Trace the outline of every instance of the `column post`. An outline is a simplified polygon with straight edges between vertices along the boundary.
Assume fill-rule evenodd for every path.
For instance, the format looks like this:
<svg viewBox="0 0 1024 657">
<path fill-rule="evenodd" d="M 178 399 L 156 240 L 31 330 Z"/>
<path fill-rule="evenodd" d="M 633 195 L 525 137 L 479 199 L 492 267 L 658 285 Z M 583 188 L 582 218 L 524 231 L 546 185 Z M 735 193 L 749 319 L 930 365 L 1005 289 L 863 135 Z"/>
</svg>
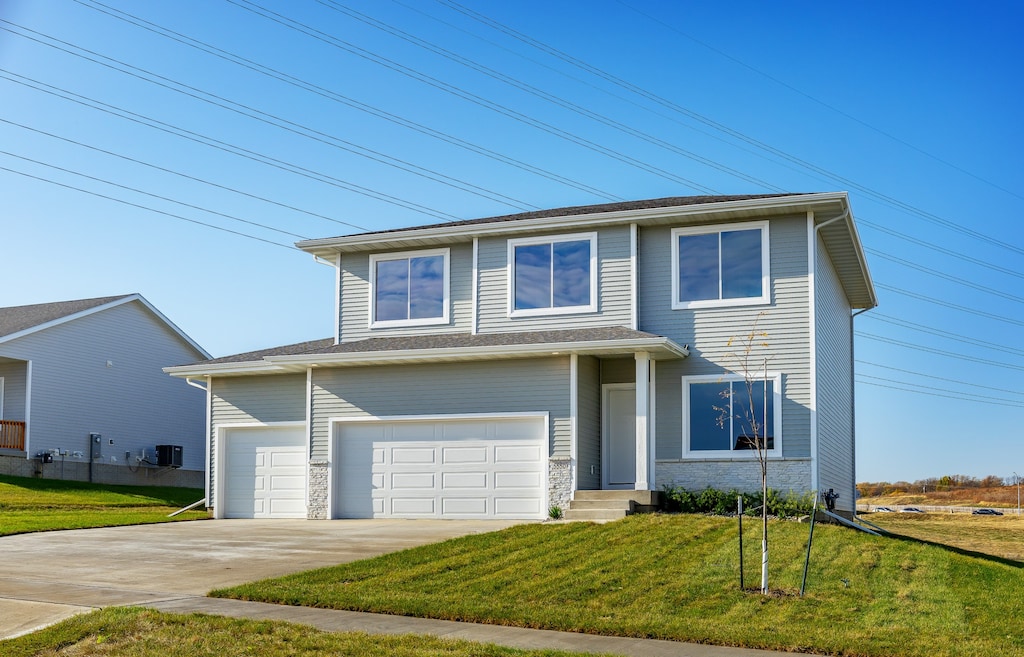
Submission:
<svg viewBox="0 0 1024 657">
<path fill-rule="evenodd" d="M 636 370 L 635 384 L 636 394 L 635 416 L 636 420 L 636 467 L 635 490 L 650 490 L 649 465 L 649 426 L 650 392 L 649 388 L 650 376 L 650 356 L 648 352 L 635 352 Z"/>
</svg>

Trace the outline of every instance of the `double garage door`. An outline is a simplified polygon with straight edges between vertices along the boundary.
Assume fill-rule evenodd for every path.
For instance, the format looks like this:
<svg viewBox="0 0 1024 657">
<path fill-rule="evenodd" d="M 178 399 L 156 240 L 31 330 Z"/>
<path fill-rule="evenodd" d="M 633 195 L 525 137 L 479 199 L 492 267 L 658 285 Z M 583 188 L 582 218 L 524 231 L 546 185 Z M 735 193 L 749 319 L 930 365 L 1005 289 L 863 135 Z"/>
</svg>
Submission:
<svg viewBox="0 0 1024 657">
<path fill-rule="evenodd" d="M 546 429 L 544 418 L 530 418 L 480 420 L 355 421 L 336 423 L 334 435 L 334 517 L 345 518 L 541 518 L 545 517 Z"/>
<path fill-rule="evenodd" d="M 546 514 L 546 420 L 540 416 L 480 420 L 344 421 L 334 425 L 331 465 L 332 517 L 340 518 L 543 518 Z M 224 518 L 306 518 L 306 492 L 308 472 L 308 450 L 303 426 L 235 428 L 225 431 L 221 470 Z"/>
</svg>

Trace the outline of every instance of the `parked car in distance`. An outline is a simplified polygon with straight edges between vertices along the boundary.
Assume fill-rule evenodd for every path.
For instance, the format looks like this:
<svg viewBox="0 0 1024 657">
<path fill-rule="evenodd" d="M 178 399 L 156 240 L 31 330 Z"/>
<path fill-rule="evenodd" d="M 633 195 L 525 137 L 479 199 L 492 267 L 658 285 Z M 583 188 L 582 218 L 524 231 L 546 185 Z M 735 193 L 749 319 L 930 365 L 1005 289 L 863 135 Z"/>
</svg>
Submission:
<svg viewBox="0 0 1024 657">
<path fill-rule="evenodd" d="M 888 507 L 882 506 L 877 508 L 873 511 L 878 512 L 892 512 L 892 509 Z"/>
<path fill-rule="evenodd" d="M 1004 514 L 1001 512 L 993 509 L 983 508 L 972 510 L 972 515 L 990 515 L 1001 516 Z"/>
<path fill-rule="evenodd" d="M 924 513 L 921 509 L 914 507 L 906 507 L 900 510 L 900 511 L 904 513 Z"/>
</svg>

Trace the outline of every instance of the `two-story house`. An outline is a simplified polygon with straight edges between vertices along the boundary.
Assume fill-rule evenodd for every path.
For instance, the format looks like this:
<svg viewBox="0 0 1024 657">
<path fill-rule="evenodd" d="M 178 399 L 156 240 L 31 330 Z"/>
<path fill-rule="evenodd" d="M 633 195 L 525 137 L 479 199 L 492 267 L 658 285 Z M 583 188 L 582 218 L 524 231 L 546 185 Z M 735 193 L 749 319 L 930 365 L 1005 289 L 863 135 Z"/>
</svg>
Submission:
<svg viewBox="0 0 1024 657">
<path fill-rule="evenodd" d="M 659 490 L 666 485 L 752 489 L 760 487 L 759 466 L 742 421 L 737 394 L 744 377 L 731 353 L 756 324 L 765 353 L 754 373 L 754 406 L 769 441 L 769 486 L 802 492 L 833 489 L 840 494 L 838 510 L 854 509 L 853 315 L 877 302 L 845 192 L 669 198 L 550 210 L 300 242 L 297 246 L 336 268 L 336 334 L 328 339 L 231 356 L 166 370 L 206 386 L 208 397 L 208 500 L 218 517 L 310 517 L 544 518 L 551 506 L 566 507 L 577 491 L 606 489 Z"/>
</svg>

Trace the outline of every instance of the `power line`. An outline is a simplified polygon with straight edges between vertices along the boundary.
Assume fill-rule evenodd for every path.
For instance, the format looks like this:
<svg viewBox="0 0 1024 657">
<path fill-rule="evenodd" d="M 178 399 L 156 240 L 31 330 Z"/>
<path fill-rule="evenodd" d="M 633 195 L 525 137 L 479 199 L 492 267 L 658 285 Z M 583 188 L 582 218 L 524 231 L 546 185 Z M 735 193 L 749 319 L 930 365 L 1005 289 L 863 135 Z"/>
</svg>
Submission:
<svg viewBox="0 0 1024 657">
<path fill-rule="evenodd" d="M 1024 357 L 1024 350 L 1005 345 L 981 340 L 960 334 L 949 332 L 887 315 L 879 312 L 873 312 L 865 318 L 883 322 L 949 339 L 972 344 L 1004 353 L 1008 353 Z"/>
<path fill-rule="evenodd" d="M 410 68 L 349 43 L 331 35 L 245 0 L 225 0 L 241 8 L 293 30 L 305 34 L 324 43 L 399 73 L 405 76 L 555 136 L 639 169 L 704 193 L 717 194 L 716 190 L 615 150 L 521 113 L 472 93 L 466 90 Z"/>
<path fill-rule="evenodd" d="M 909 388 L 866 381 L 859 380 L 856 382 L 863 385 L 867 385 L 906 392 L 932 397 L 951 399 L 965 402 L 991 405 L 1005 407 L 1018 408 L 1023 406 L 1013 403 L 1006 403 L 995 401 L 987 401 L 979 399 L 970 399 L 964 398 L 956 394 L 945 394 L 934 392 L 930 392 Z"/>
<path fill-rule="evenodd" d="M 978 358 L 948 351 L 923 346 L 895 339 L 877 335 L 861 331 L 855 331 L 857 336 L 866 338 L 920 351 L 940 355 L 944 357 L 958 359 L 996 367 L 1024 371 L 1024 366 Z"/>
<path fill-rule="evenodd" d="M 1003 315 L 999 315 L 956 304 L 917 293 L 901 288 L 881 283 L 875 283 L 875 287 L 888 291 L 920 300 L 929 303 L 942 306 L 959 311 L 1019 326 L 1024 326 L 1024 321 L 1014 319 Z"/>
<path fill-rule="evenodd" d="M 342 189 L 445 221 L 458 220 L 456 216 L 337 178 L 253 151 L 140 114 L 112 105 L 0 68 L 0 78 L 99 111 L 206 146 Z M 361 230 L 366 229 L 351 223 L 335 219 L 331 221 Z"/>
<path fill-rule="evenodd" d="M 881 135 L 914 151 L 957 171 L 1024 201 L 1024 196 L 1002 186 L 904 140 L 808 93 L 711 45 L 621 0 L 616 0 L 623 6 L 717 54 L 785 88 Z"/>
<path fill-rule="evenodd" d="M 334 91 L 261 64 L 232 52 L 222 49 L 93 0 L 73 0 L 84 6 L 153 33 L 259 73 L 395 124 L 536 175 L 612 201 L 619 201 L 623 198 L 592 186 L 486 148 L 482 146 L 359 101 Z"/>
<path fill-rule="evenodd" d="M 0 170 L 5 171 L 50 184 L 144 210 L 179 220 L 184 221 L 216 230 L 265 243 L 299 253 L 300 252 L 296 247 L 276 242 L 251 235 L 182 216 L 103 194 L 80 188 L 50 179 L 1 166 Z"/>
<path fill-rule="evenodd" d="M 341 138 L 231 100 L 127 63 L 75 45 L 6 20 L 0 19 L 4 23 L 67 46 L 67 48 L 0 26 L 0 29 L 40 44 L 100 65 L 115 71 L 278 128 L 337 149 L 386 165 L 441 184 L 522 210 L 539 209 L 537 206 L 441 173 L 357 144 Z"/>
<path fill-rule="evenodd" d="M 1010 300 L 1019 303 L 1024 303 L 1024 297 L 1018 296 L 998 290 L 989 286 L 973 283 L 964 279 L 941 272 L 877 250 L 869 248 L 864 248 L 866 252 L 878 257 L 894 262 L 906 267 L 952 282 Z"/>
<path fill-rule="evenodd" d="M 1024 409 L 1024 401 L 989 396 L 973 393 L 968 393 L 960 391 L 918 384 L 881 377 L 864 374 L 857 374 L 858 377 L 902 385 L 918 390 L 936 391 L 956 395 L 968 401 L 1002 402 L 1006 405 L 1018 406 Z M 977 399 L 967 399 L 968 397 Z"/>
<path fill-rule="evenodd" d="M 1005 394 L 1009 394 L 1018 395 L 1024 397 L 1024 391 L 1019 392 L 1014 390 L 1009 390 L 1005 388 L 990 386 L 967 382 L 960 380 L 937 376 L 924 373 L 862 360 L 856 360 L 857 363 L 913 375 L 967 386 L 999 392 Z"/>
<path fill-rule="evenodd" d="M 787 191 L 768 182 L 737 170 L 610 118 L 604 115 L 528 84 L 516 78 L 506 75 L 430 42 L 332 0 L 317 0 L 323 5 L 422 48 L 554 104 L 636 138 L 710 167 L 773 191 L 780 192 Z"/>
<path fill-rule="evenodd" d="M 452 0 L 435 0 L 485 25 L 508 35 L 526 44 L 631 92 L 771 154 L 849 187 L 899 210 L 976 239 L 1024 256 L 1024 248 L 990 236 L 906 203 L 884 193 L 877 191 L 754 138 L 627 81 L 518 31 Z"/>
</svg>

